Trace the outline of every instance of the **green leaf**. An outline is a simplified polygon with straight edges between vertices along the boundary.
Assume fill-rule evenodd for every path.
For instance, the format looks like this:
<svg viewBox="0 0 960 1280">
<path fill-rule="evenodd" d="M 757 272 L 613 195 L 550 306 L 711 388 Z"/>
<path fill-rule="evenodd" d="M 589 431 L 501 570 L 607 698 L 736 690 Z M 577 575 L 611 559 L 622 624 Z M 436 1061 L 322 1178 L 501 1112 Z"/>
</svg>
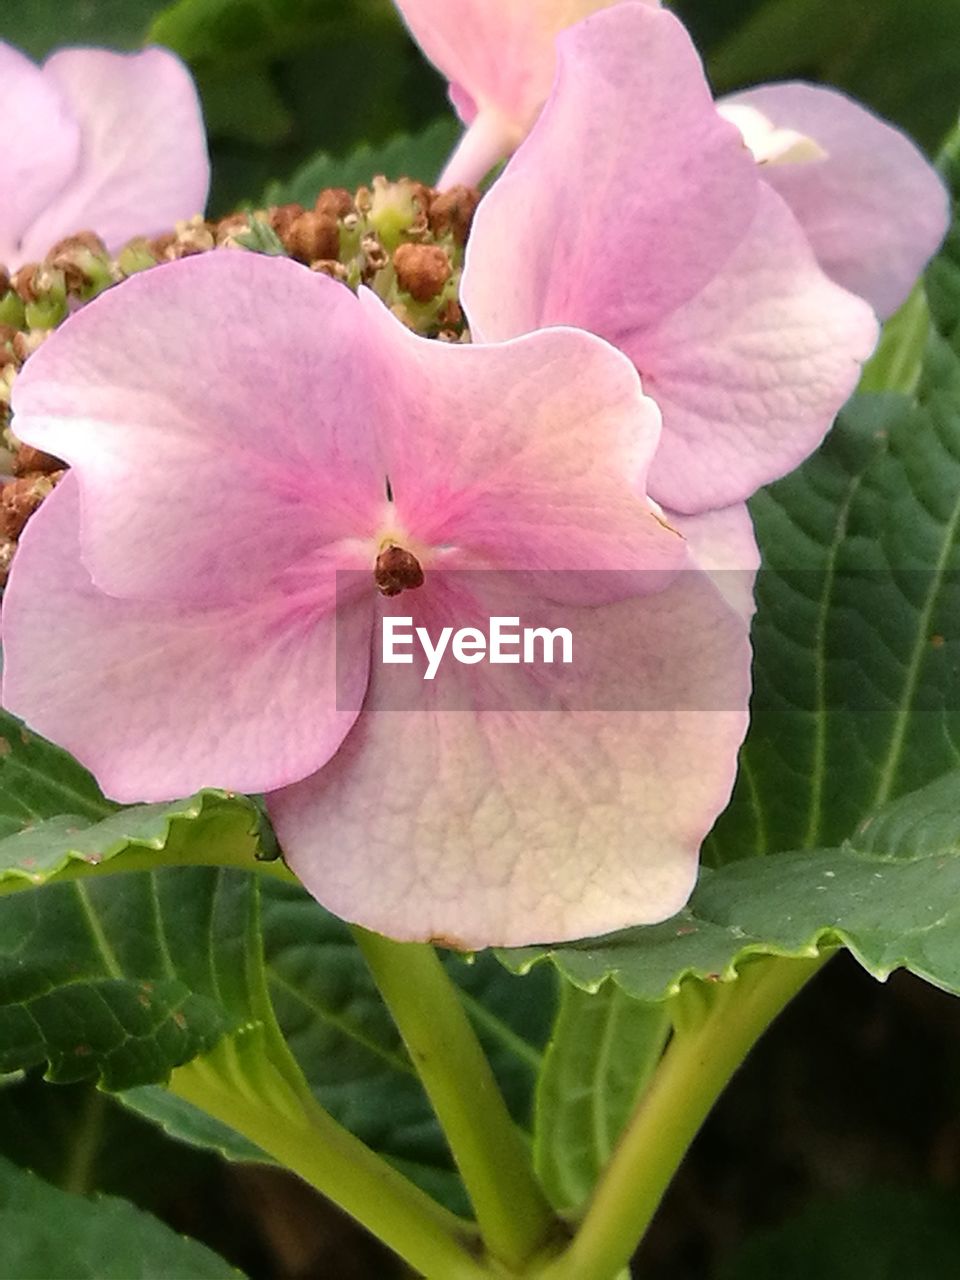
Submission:
<svg viewBox="0 0 960 1280">
<path fill-rule="evenodd" d="M 118 1101 L 134 1113 L 150 1121 L 179 1142 L 215 1153 L 229 1160 L 266 1163 L 273 1163 L 272 1159 L 236 1131 L 158 1085 L 145 1085 L 125 1090 L 116 1095 Z"/>
<path fill-rule="evenodd" d="M 960 1248 L 960 1226 L 954 1194 L 884 1187 L 864 1189 L 834 1201 L 811 1204 L 791 1221 L 748 1242 L 721 1271 L 718 1280 L 810 1280 L 878 1280 L 881 1276 L 906 1280 L 942 1280 L 956 1274 Z"/>
<path fill-rule="evenodd" d="M 148 1213 L 119 1198 L 103 1196 L 84 1198 L 57 1189 L 0 1157 L 0 1274 L 22 1280 L 137 1280 L 170 1280 L 174 1275 L 182 1280 L 228 1280 L 241 1274 L 207 1248 L 176 1233 Z"/>
<path fill-rule="evenodd" d="M 925 785 L 960 763 L 960 314 L 960 228 L 956 226 L 926 274 L 929 330 L 915 395 L 863 395 L 856 397 L 819 453 L 795 473 L 756 496 L 751 505 L 764 558 L 754 630 L 755 682 L 751 727 L 733 800 L 705 849 L 712 864 L 755 854 L 837 843 L 889 800 Z M 960 188 L 960 164 L 952 163 L 954 182 Z"/>
<path fill-rule="evenodd" d="M 562 986 L 560 1005 L 537 1088 L 534 1154 L 537 1172 L 554 1206 L 559 1210 L 575 1209 L 586 1199 L 607 1162 L 638 1097 L 646 1087 L 664 1047 L 671 1022 L 664 1007 L 631 999 L 616 985 L 608 982 L 596 993 L 587 993 L 567 983 Z"/>
<path fill-rule="evenodd" d="M 226 1034 L 241 1037 L 256 1030 L 259 974 L 256 964 L 257 897 L 254 876 L 200 868 L 135 874 L 57 885 L 13 896 L 0 904 L 0 1072 L 48 1063 L 48 1077 L 58 1082 L 92 1078 L 111 1090 L 164 1080 L 173 1068 L 209 1050 Z"/>
<path fill-rule="evenodd" d="M 27 730 L 16 718 L 0 709 L 0 839 L 22 831 L 38 821 L 64 813 L 75 814 L 89 821 L 104 818 L 119 808 L 105 799 L 92 776 L 64 751 Z"/>
<path fill-rule="evenodd" d="M 893 804 L 864 825 L 856 837 L 836 850 L 805 851 L 733 863 L 712 872 L 706 868 L 688 907 L 665 923 L 558 947 L 530 947 L 499 953 L 512 972 L 522 973 L 549 959 L 570 982 L 592 992 L 610 979 L 635 999 L 660 1001 L 676 994 L 685 978 L 729 982 L 753 955 L 811 957 L 828 948 L 845 945 L 871 974 L 881 980 L 901 966 L 946 990 L 960 995 L 960 770 Z"/>
<path fill-rule="evenodd" d="M 320 191 L 328 187 L 344 187 L 351 190 L 360 185 L 368 184 L 374 176 L 381 175 L 393 179 L 408 177 L 428 183 L 434 181 L 458 137 L 459 127 L 453 119 L 441 118 L 416 135 L 401 134 L 378 146 L 363 145 L 347 157 L 338 158 L 322 153 L 310 160 L 286 182 L 271 184 L 264 197 L 264 204 L 298 203 L 311 206 Z"/>
</svg>

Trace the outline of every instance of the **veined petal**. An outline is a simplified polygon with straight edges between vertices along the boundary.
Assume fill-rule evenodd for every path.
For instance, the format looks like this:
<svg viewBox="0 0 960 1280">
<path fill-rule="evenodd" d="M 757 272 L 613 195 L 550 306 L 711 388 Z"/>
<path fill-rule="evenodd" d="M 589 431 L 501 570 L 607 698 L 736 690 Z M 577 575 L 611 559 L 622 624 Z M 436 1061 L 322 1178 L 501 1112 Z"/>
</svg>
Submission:
<svg viewBox="0 0 960 1280">
<path fill-rule="evenodd" d="M 693 886 L 700 843 L 729 796 L 746 719 L 750 659 L 746 620 L 726 604 L 706 574 L 688 570 L 662 592 L 594 609 L 557 609 L 574 634 L 574 665 L 539 669 L 538 710 L 511 701 L 519 689 L 517 667 L 448 667 L 444 681 L 424 681 L 416 667 L 385 667 L 375 659 L 364 713 L 330 764 L 318 775 L 268 797 L 270 813 L 292 868 L 325 906 L 351 920 L 401 939 L 434 939 L 465 948 L 563 940 L 663 919 L 681 907 Z M 493 608 L 524 615 L 530 600 L 499 594 Z M 427 618 L 435 607 L 425 595 L 409 604 L 415 618 Z"/>
<path fill-rule="evenodd" d="M 753 217 L 760 185 L 755 166 L 736 129 L 718 116 L 697 54 L 684 28 L 672 15 L 637 4 L 624 4 L 600 13 L 564 32 L 558 40 L 559 66 L 553 93 L 534 130 L 480 204 L 468 243 L 462 295 L 475 338 L 493 342 L 549 324 L 574 324 L 615 341 L 621 332 L 653 324 L 703 289 L 742 238 Z"/>
<path fill-rule="evenodd" d="M 617 341 L 641 370 L 644 384 L 664 413 L 664 433 L 651 473 L 650 492 L 667 507 L 690 513 L 740 502 L 765 483 L 787 473 L 815 449 L 858 380 L 861 362 L 869 356 L 877 339 L 877 322 L 868 304 L 831 282 L 821 271 L 801 231 L 781 199 L 770 189 L 764 190 L 752 229 L 716 276 L 699 295 L 656 326 L 618 335 Z"/>
<path fill-rule="evenodd" d="M 836 90 L 797 82 L 763 85 L 721 100 L 718 107 L 749 107 L 763 115 L 777 130 L 797 130 L 817 143 L 824 153 L 820 160 L 764 164 L 762 177 L 783 197 L 801 224 L 824 270 L 831 278 L 868 301 L 883 319 L 905 300 L 922 269 L 942 240 L 948 224 L 947 191 L 932 166 L 908 137 Z"/>
<path fill-rule="evenodd" d="M 631 362 L 607 343 L 582 331 L 557 328 L 494 345 L 457 346 L 420 339 L 402 329 L 372 294 L 361 298 L 381 350 L 391 350 L 391 390 L 378 415 L 378 426 L 398 524 L 422 546 L 459 552 L 459 562 L 522 570 L 673 570 L 684 561 L 683 541 L 662 520 L 645 497 L 646 476 L 660 437 L 658 408 L 644 395 Z"/>
<path fill-rule="evenodd" d="M 68 182 L 80 162 L 80 130 L 65 94 L 35 64 L 13 47 L 0 42 L 0 110 L 4 122 L 3 197 L 0 203 L 0 263 L 13 270 L 29 257 L 21 242 L 33 222 Z M 45 246 L 44 252 L 52 246 L 52 241 Z"/>
<path fill-rule="evenodd" d="M 332 541 L 373 531 L 384 500 L 384 470 L 375 433 L 384 357 L 372 347 L 358 300 L 346 287 L 286 259 L 226 252 L 188 258 L 133 277 L 87 305 L 34 354 L 16 381 L 13 404 L 18 437 L 69 461 L 78 475 L 82 501 L 82 554 L 96 585 L 113 595 L 209 603 L 256 597 L 277 577 Z"/>
<path fill-rule="evenodd" d="M 42 258 L 57 240 L 84 229 L 94 230 L 114 252 L 135 235 L 152 235 L 171 228 L 174 222 L 204 211 L 209 181 L 209 168 L 201 110 L 192 78 L 177 56 L 159 47 L 130 55 L 95 49 L 65 49 L 54 54 L 42 67 L 43 78 L 67 103 L 83 138 L 77 167 L 31 224 L 22 244 L 22 259 Z"/>
<path fill-rule="evenodd" d="M 121 802 L 171 799 L 209 786 L 253 793 L 285 785 L 320 768 L 333 755 L 356 718 L 366 685 L 373 607 L 369 598 L 342 602 L 335 617 L 336 584 L 332 565 L 311 592 L 295 599 L 280 596 L 233 606 L 190 606 L 114 599 L 95 588 L 80 559 L 78 541 L 79 505 L 76 478 L 69 474 L 33 517 L 21 541 L 5 595 L 3 615 L 3 705 L 69 751 L 93 771 L 106 794 Z"/>
</svg>

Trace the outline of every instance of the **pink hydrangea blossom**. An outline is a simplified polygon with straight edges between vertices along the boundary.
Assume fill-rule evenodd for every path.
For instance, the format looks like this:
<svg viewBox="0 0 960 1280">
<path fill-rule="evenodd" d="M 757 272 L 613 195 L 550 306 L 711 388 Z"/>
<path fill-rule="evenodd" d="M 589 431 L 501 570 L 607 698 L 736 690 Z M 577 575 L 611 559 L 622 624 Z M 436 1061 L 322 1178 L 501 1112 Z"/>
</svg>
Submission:
<svg viewBox="0 0 960 1280">
<path fill-rule="evenodd" d="M 650 472 L 649 492 L 664 508 L 692 514 L 741 502 L 761 485 L 788 472 L 816 447 L 854 386 L 877 337 L 876 319 L 866 303 L 827 279 L 786 203 L 762 178 L 738 131 L 717 113 L 695 49 L 682 25 L 670 14 L 639 4 L 623 4 L 596 13 L 558 37 L 558 73 L 553 93 L 531 133 L 480 204 L 468 245 L 462 295 L 475 340 L 499 341 L 551 325 L 574 325 L 603 336 L 630 356 L 663 414 L 663 435 Z"/>
<path fill-rule="evenodd" d="M 108 794 L 121 801 L 162 800 L 209 786 L 268 793 L 268 807 L 290 864 L 318 899 L 338 914 L 399 938 L 442 938 L 467 946 L 565 939 L 669 916 L 689 895 L 701 841 L 729 795 L 744 727 L 750 673 L 744 593 L 718 587 L 725 566 L 757 561 L 743 507 L 689 523 L 682 538 L 644 494 L 661 418 L 627 358 L 593 335 L 561 327 L 491 346 L 432 343 L 407 331 L 378 300 L 282 259 L 227 253 L 187 259 L 132 278 L 81 310 L 34 354 L 14 386 L 15 429 L 21 439 L 66 459 L 72 470 L 27 526 L 12 572 L 3 611 L 3 704 L 89 765 Z M 388 667 L 379 660 L 378 632 L 387 613 L 427 627 L 495 615 L 530 617 L 570 626 L 581 658 L 562 668 L 452 664 L 443 680 L 425 681 L 422 665 Z M 403 591 L 386 595 L 385 563 L 407 556 Z"/>
<path fill-rule="evenodd" d="M 550 90 L 555 68 L 555 37 L 559 31 L 618 0 L 457 0 L 396 0 L 397 6 L 416 41 L 450 83 L 451 100 L 468 128 L 463 140 L 441 179 L 440 185 L 475 184 L 503 157 L 511 153 L 530 129 Z M 645 0 L 656 7 L 661 0 Z"/>
<path fill-rule="evenodd" d="M 883 319 L 900 305 L 945 234 L 948 217 L 948 196 L 935 170 L 905 135 L 835 90 L 795 83 L 765 85 L 721 99 L 717 109 L 737 126 L 762 169 L 764 179 L 781 195 L 803 227 L 824 270 L 834 280 L 868 300 Z M 529 131 L 548 96 L 555 71 L 557 34 L 590 15 L 613 8 L 635 8 L 639 0 L 539 0 L 523 4 L 505 0 L 469 0 L 455 5 L 443 0 L 397 0 L 398 7 L 425 53 L 451 82 L 451 95 L 468 129 L 440 180 L 441 184 L 478 183 L 496 162 L 512 153 Z M 646 47 L 634 43 L 635 61 L 620 71 L 623 102 L 632 91 L 644 100 L 644 80 L 659 70 L 642 62 Z M 625 136 L 624 111 L 619 107 L 604 124 Z M 634 128 L 660 127 L 626 107 Z"/>
<path fill-rule="evenodd" d="M 188 71 L 172 53 L 156 48 L 132 55 L 97 49 L 64 49 L 38 66 L 9 45 L 0 43 L 0 101 L 5 127 L 0 233 L 0 262 L 10 268 L 41 259 L 58 240 L 83 230 L 93 230 L 115 251 L 135 235 L 152 235 L 168 229 L 175 221 L 203 211 L 210 177 L 199 99 Z"/>
</svg>

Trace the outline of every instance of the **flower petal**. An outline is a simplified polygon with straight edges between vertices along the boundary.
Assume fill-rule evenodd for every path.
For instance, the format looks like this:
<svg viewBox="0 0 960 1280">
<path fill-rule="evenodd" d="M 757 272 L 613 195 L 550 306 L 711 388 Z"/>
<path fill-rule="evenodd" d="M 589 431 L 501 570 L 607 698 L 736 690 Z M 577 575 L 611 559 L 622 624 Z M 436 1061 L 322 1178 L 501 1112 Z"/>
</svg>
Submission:
<svg viewBox="0 0 960 1280">
<path fill-rule="evenodd" d="M 617 342 L 617 335 L 654 323 L 702 289 L 744 235 L 753 215 L 760 186 L 755 167 L 737 131 L 717 115 L 697 54 L 684 28 L 672 15 L 633 3 L 604 11 L 563 33 L 558 40 L 559 66 L 553 93 L 535 128 L 479 206 L 468 243 L 462 294 L 475 339 L 495 341 L 550 324 L 574 324 Z"/>
<path fill-rule="evenodd" d="M 18 437 L 70 462 L 81 480 L 83 557 L 97 585 L 112 595 L 209 603 L 254 597 L 278 576 L 324 545 L 375 524 L 384 499 L 384 474 L 375 432 L 383 358 L 371 348 L 359 301 L 346 287 L 290 261 L 236 251 L 187 258 L 133 277 L 85 307 L 34 354 L 16 381 L 13 403 Z"/>
<path fill-rule="evenodd" d="M 803 227 L 825 272 L 843 286 L 868 300 L 883 319 L 905 300 L 922 269 L 942 240 L 948 224 L 948 194 L 935 171 L 908 137 L 836 90 L 795 82 L 764 85 L 720 100 L 719 106 L 749 107 L 758 111 L 777 128 L 799 131 L 817 143 L 826 154 L 823 159 L 802 163 L 771 163 L 762 168 L 763 177 L 784 198 Z"/>
<path fill-rule="evenodd" d="M 664 592 L 595 609 L 563 609 L 574 636 L 574 667 L 563 668 L 543 710 L 492 703 L 476 667 L 447 667 L 448 682 L 423 681 L 415 667 L 386 667 L 375 661 L 363 714 L 328 767 L 313 777 L 268 797 L 269 810 L 289 863 L 314 895 L 335 913 L 400 939 L 433 939 L 466 948 L 563 940 L 663 919 L 681 907 L 694 884 L 698 847 L 729 796 L 746 719 L 750 650 L 745 620 L 723 601 L 706 574 L 682 572 Z M 515 687 L 517 667 L 486 668 L 508 700 Z M 523 616 L 531 602 L 519 595 L 509 611 Z M 407 607 L 428 610 L 423 597 Z M 494 612 L 509 606 L 500 595 Z"/>
<path fill-rule="evenodd" d="M 459 114 L 469 124 L 477 112 L 489 111 L 501 117 L 514 145 L 524 136 L 549 93 L 555 66 L 555 40 L 557 33 L 591 14 L 615 4 L 620 0 L 470 0 L 396 0 L 397 7 L 420 48 L 452 85 L 456 104 L 471 104 Z M 659 6 L 659 0 L 644 0 L 649 6 Z"/>
<path fill-rule="evenodd" d="M 210 786 L 253 793 L 287 784 L 320 768 L 336 750 L 357 716 L 368 674 L 369 636 L 373 613 L 369 600 L 343 605 L 335 620 L 333 574 L 307 598 L 291 599 L 279 596 L 247 605 L 208 608 L 119 600 L 97 591 L 81 563 L 78 545 L 78 486 L 69 474 L 33 517 L 21 541 L 6 592 L 3 613 L 3 705 L 69 751 L 93 771 L 106 794 L 121 802 L 170 799 Z"/>
<path fill-rule="evenodd" d="M 64 97 L 80 127 L 82 136 L 81 162 L 55 198 L 35 220 L 23 242 L 23 257 L 41 259 L 58 239 L 81 230 L 94 230 L 114 252 L 133 236 L 155 234 L 172 228 L 174 222 L 204 211 L 209 181 L 209 169 L 200 104 L 191 76 L 179 59 L 167 50 L 156 48 L 131 55 L 96 49 L 67 49 L 56 53 L 43 65 L 43 78 Z"/>
<path fill-rule="evenodd" d="M 20 242 L 33 221 L 68 181 L 78 164 L 80 155 L 80 130 L 64 94 L 33 62 L 9 45 L 0 42 L 0 113 L 4 122 L 3 197 L 0 207 L 0 262 L 12 270 L 28 260 Z"/>
<path fill-rule="evenodd" d="M 746 618 L 751 618 L 755 610 L 754 588 L 761 561 L 751 518 L 746 504 L 741 503 L 691 516 L 673 512 L 665 512 L 667 521 L 684 536 L 691 559 L 710 574 L 724 598 Z"/>
<path fill-rule="evenodd" d="M 832 283 L 819 268 L 806 240 L 783 201 L 770 189 L 764 189 L 753 227 L 723 269 L 695 299 L 649 330 L 620 334 L 616 340 L 640 368 L 645 388 L 662 409 L 665 428 L 649 481 L 652 495 L 667 506 L 689 514 L 742 501 L 763 484 L 785 474 L 815 449 L 858 380 L 861 362 L 870 355 L 877 338 L 877 321 L 866 303 Z"/>
<path fill-rule="evenodd" d="M 399 326 L 377 298 L 367 292 L 361 299 L 377 347 L 390 353 L 391 392 L 378 416 L 384 458 L 400 526 L 426 547 L 457 549 L 470 563 L 525 570 L 674 569 L 684 561 L 683 541 L 659 517 L 645 497 L 646 475 L 659 440 L 660 422 L 657 406 L 642 394 L 639 379 L 629 360 L 607 343 L 582 331 L 556 328 L 500 344 L 459 346 L 420 339 Z"/>
</svg>

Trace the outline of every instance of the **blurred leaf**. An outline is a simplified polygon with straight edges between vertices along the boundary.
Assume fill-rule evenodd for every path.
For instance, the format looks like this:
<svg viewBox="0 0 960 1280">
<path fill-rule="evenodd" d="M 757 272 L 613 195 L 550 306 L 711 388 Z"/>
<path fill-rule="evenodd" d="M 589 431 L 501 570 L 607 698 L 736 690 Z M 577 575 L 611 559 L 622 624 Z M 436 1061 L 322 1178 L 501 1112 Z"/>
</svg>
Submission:
<svg viewBox="0 0 960 1280">
<path fill-rule="evenodd" d="M 304 43 L 330 37 L 348 25 L 362 27 L 381 22 L 392 24 L 395 20 L 388 0 L 176 0 L 156 16 L 150 30 L 150 40 L 172 47 L 189 60 L 246 57 L 255 61 L 301 47 Z"/>
<path fill-rule="evenodd" d="M 560 1210 L 574 1209 L 584 1202 L 607 1163 L 629 1115 L 657 1065 L 671 1025 L 665 1006 L 648 1004 L 627 997 L 619 987 L 609 982 L 592 994 L 564 982 L 558 1011 L 537 1089 L 534 1153 L 537 1172 L 554 1206 Z"/>
<path fill-rule="evenodd" d="M 734 1259 L 720 1270 L 717 1280 L 807 1280 L 814 1275 L 820 1280 L 943 1280 L 957 1274 L 960 1257 L 960 1220 L 954 1195 L 891 1188 L 864 1189 L 841 1199 L 813 1204 L 789 1222 L 750 1241 L 738 1250 Z"/>
<path fill-rule="evenodd" d="M 757 11 L 731 38 L 712 54 L 709 63 L 710 76 L 720 92 L 765 80 L 796 78 L 821 80 L 841 88 L 908 130 L 926 147 L 935 148 L 956 119 L 958 104 L 957 50 L 960 45 L 960 7 L 955 0 L 874 0 L 867 6 L 860 0 L 772 0 Z"/>
<path fill-rule="evenodd" d="M 6 0 L 0 18 L 0 38 L 15 45 L 36 59 L 42 58 L 55 49 L 69 45 L 99 45 L 119 49 L 134 49 L 142 45 L 154 15 L 164 7 L 162 0 Z"/>
<path fill-rule="evenodd" d="M 58 1190 L 36 1176 L 0 1158 L 0 1274 L 20 1280 L 168 1280 L 175 1276 L 195 1280 L 228 1280 L 241 1274 L 199 1243 L 182 1237 L 144 1211 L 123 1200 L 104 1196 L 85 1198 Z"/>
<path fill-rule="evenodd" d="M 118 1105 L 116 1099 L 89 1084 L 51 1085 L 33 1072 L 14 1088 L 0 1089 L 0 1154 L 19 1166 L 28 1168 L 61 1189 L 84 1195 L 95 1190 L 120 1195 L 148 1209 L 157 1210 L 172 1197 L 186 1193 L 211 1172 L 214 1158 L 199 1150 L 185 1150 L 181 1144 L 168 1140 L 157 1126 Z"/>
<path fill-rule="evenodd" d="M 215 63 L 204 67 L 198 75 L 198 88 L 201 96 L 206 130 L 210 136 L 247 140 L 259 147 L 272 147 L 284 141 L 292 132 L 295 124 L 291 112 L 282 99 L 266 67 L 238 68 Z"/>
<path fill-rule="evenodd" d="M 379 146 L 364 145 L 346 157 L 338 158 L 322 153 L 316 156 L 294 174 L 288 182 L 272 182 L 264 197 L 264 204 L 299 203 L 308 206 L 312 205 L 320 191 L 328 187 L 344 187 L 350 190 L 369 183 L 374 176 L 381 175 L 391 179 L 409 177 L 428 183 L 434 182 L 457 139 L 461 127 L 452 119 L 442 118 L 417 135 L 398 135 Z"/>
</svg>

